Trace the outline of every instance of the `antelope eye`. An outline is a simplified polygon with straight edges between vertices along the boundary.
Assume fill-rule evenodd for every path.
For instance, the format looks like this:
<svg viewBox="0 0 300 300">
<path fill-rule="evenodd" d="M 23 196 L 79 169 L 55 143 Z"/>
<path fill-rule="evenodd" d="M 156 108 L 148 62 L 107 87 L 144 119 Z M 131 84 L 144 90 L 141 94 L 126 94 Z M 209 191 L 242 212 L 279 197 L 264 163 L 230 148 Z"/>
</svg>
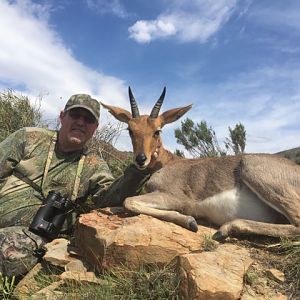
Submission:
<svg viewBox="0 0 300 300">
<path fill-rule="evenodd" d="M 161 132 L 161 130 L 158 130 L 154 132 L 153 136 L 155 137 L 159 137 Z"/>
</svg>

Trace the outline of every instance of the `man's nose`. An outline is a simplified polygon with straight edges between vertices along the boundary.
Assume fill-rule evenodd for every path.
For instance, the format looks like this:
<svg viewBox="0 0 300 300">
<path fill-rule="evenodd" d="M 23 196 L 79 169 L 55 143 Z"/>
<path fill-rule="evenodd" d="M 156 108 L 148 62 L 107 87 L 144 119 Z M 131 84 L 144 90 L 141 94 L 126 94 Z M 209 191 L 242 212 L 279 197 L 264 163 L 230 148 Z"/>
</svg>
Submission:
<svg viewBox="0 0 300 300">
<path fill-rule="evenodd" d="M 84 116 L 80 116 L 76 119 L 76 123 L 78 124 L 85 125 L 86 121 L 85 123 L 85 117 Z"/>
</svg>

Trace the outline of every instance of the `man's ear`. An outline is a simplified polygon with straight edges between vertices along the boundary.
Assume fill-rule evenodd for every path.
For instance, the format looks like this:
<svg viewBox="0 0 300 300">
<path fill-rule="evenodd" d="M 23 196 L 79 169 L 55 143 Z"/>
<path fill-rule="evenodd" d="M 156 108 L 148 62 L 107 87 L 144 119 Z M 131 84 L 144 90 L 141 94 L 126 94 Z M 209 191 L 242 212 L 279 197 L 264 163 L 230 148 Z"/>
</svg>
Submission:
<svg viewBox="0 0 300 300">
<path fill-rule="evenodd" d="M 100 102 L 103 107 L 109 111 L 116 119 L 120 121 L 128 124 L 128 121 L 133 118 L 132 117 L 131 113 L 124 109 L 118 107 L 107 105 L 101 102 Z"/>
<path fill-rule="evenodd" d="M 61 112 L 60 110 L 59 121 L 60 119 L 60 123 L 64 117 L 66 113 L 62 110 Z"/>
<path fill-rule="evenodd" d="M 184 107 L 172 109 L 165 112 L 160 115 L 159 118 L 161 119 L 161 123 L 162 127 L 167 124 L 170 123 L 171 123 L 177 120 L 181 117 L 189 110 L 192 108 L 192 104 L 189 105 Z"/>
</svg>

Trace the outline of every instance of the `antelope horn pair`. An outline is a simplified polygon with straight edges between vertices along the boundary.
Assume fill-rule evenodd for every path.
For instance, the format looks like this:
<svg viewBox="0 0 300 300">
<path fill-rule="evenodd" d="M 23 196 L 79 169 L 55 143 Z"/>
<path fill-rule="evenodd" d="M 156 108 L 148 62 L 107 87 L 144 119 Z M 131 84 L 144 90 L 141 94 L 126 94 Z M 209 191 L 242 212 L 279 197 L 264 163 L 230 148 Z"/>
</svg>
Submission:
<svg viewBox="0 0 300 300">
<path fill-rule="evenodd" d="M 155 104 L 151 112 L 150 117 L 151 118 L 157 118 L 161 107 L 166 93 L 166 88 L 165 86 L 161 95 Z M 132 115 L 133 118 L 136 118 L 140 116 L 137 104 L 135 99 L 132 93 L 130 86 L 129 87 L 129 95 L 131 107 Z"/>
</svg>

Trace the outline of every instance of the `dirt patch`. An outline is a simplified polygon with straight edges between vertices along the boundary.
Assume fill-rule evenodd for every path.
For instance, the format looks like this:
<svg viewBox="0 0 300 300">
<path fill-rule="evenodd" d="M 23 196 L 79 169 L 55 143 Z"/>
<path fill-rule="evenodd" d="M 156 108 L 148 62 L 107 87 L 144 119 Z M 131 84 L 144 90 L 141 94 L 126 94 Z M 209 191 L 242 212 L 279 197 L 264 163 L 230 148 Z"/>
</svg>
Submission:
<svg viewBox="0 0 300 300">
<path fill-rule="evenodd" d="M 245 281 L 244 292 L 254 297 L 254 299 L 281 299 L 282 294 L 286 296 L 286 299 L 295 300 L 300 300 L 300 292 L 297 286 L 297 279 L 289 273 L 289 266 L 293 263 L 287 255 L 278 250 L 279 248 L 279 240 L 275 238 L 257 237 L 247 237 L 247 239 L 237 239 L 233 238 L 226 242 L 237 244 L 248 249 L 254 262 L 247 271 L 244 281 Z M 269 269 L 276 269 L 278 272 L 283 274 L 284 280 L 282 281 L 272 277 L 269 273 Z"/>
</svg>

